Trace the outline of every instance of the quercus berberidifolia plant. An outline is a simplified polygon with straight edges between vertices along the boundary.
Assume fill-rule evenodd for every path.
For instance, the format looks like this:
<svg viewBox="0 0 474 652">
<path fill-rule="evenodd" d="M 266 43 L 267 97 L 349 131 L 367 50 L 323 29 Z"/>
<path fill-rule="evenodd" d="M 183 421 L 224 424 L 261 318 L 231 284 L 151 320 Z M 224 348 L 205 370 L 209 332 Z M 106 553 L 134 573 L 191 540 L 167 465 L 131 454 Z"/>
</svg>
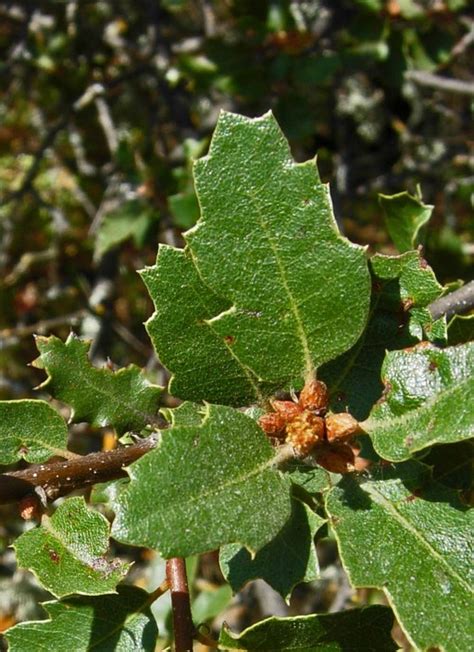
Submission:
<svg viewBox="0 0 474 652">
<path fill-rule="evenodd" d="M 67 450 L 67 422 L 48 402 L 32 399 L 0 402 L 0 455 L 4 465 L 23 459 L 31 465 L 1 475 L 0 502 L 17 502 L 23 518 L 37 523 L 14 541 L 19 566 L 31 570 L 55 599 L 45 604 L 48 620 L 20 623 L 5 634 L 12 652 L 34 649 L 34 640 L 46 641 L 52 650 L 63 650 L 70 632 L 96 649 L 155 650 L 160 635 L 149 607 L 161 593 L 170 589 L 176 651 L 191 650 L 194 640 L 218 649 L 344 649 L 349 640 L 353 649 L 394 650 L 392 606 L 407 638 L 416 649 L 467 650 L 467 569 L 468 513 L 464 500 L 467 439 L 473 435 L 473 347 L 469 339 L 470 317 L 451 317 L 473 306 L 469 285 L 447 295 L 416 247 L 418 232 L 431 208 L 406 193 L 382 197 L 381 204 L 399 254 L 371 255 L 339 234 L 326 185 L 319 180 L 314 161 L 296 164 L 272 114 L 253 119 L 222 113 L 208 155 L 196 163 L 194 174 L 202 218 L 185 236 L 185 249 L 160 245 L 156 264 L 140 272 L 156 308 L 146 327 L 158 356 L 173 377 L 167 391 L 182 402 L 176 409 L 160 408 L 162 392 L 134 365 L 118 370 L 93 367 L 88 358 L 89 344 L 72 335 L 64 342 L 55 337 L 37 337 L 39 357 L 33 364 L 47 373 L 42 388 L 71 408 L 71 420 L 114 429 L 121 440 L 116 449 L 79 456 Z M 372 606 L 334 613 L 263 620 L 238 635 L 223 626 L 216 641 L 193 621 L 184 558 L 218 549 L 221 569 L 234 594 L 253 579 L 262 578 L 288 601 L 294 586 L 320 577 L 314 542 L 331 532 L 353 587 L 375 587 L 391 606 Z M 150 593 L 123 583 L 130 565 L 107 554 L 110 535 L 120 543 L 157 550 L 167 561 L 162 585 Z M 88 505 L 82 496 L 67 495 L 104 482 Z"/>
</svg>

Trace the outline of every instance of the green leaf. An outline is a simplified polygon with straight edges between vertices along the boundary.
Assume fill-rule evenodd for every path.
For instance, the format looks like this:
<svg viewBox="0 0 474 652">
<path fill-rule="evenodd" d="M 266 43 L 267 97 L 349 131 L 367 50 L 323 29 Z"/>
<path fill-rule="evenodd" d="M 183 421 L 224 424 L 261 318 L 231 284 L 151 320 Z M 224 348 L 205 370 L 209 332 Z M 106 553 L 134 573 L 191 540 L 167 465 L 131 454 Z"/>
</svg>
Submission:
<svg viewBox="0 0 474 652">
<path fill-rule="evenodd" d="M 195 185 L 201 208 L 201 220 L 187 235 L 188 248 L 185 254 L 166 252 L 159 269 L 146 270 L 145 278 L 158 311 L 149 324 L 149 332 L 159 356 L 174 374 L 172 392 L 181 398 L 246 405 L 277 387 L 302 384 L 304 377 L 316 367 L 346 350 L 356 341 L 365 325 L 368 311 L 370 281 L 364 249 L 349 242 L 339 234 L 333 215 L 327 186 L 320 182 L 314 160 L 298 165 L 292 160 L 288 145 L 272 115 L 252 119 L 222 112 L 207 156 L 195 163 Z"/>
<path fill-rule="evenodd" d="M 294 587 L 301 582 L 309 582 L 317 578 L 319 574 L 319 568 L 314 541 L 315 532 L 326 522 L 306 505 L 297 499 L 292 499 L 292 510 L 290 518 L 275 538 L 258 551 L 253 560 L 247 549 L 243 548 L 237 544 L 230 544 L 221 548 L 220 555 L 220 564 L 224 576 L 231 586 L 234 593 L 238 592 L 247 582 L 259 578 L 263 579 L 287 601 Z"/>
<path fill-rule="evenodd" d="M 435 444 L 445 444 L 468 439 L 474 435 L 474 342 L 443 349 L 423 345 L 404 351 L 389 352 L 382 368 L 382 376 L 386 389 L 383 397 L 373 409 L 369 418 L 361 425 L 371 437 L 376 450 L 383 458 L 394 461 L 406 460 L 414 453 Z"/>
<path fill-rule="evenodd" d="M 31 463 L 40 463 L 55 455 L 62 455 L 67 448 L 68 429 L 64 420 L 51 406 L 42 400 L 23 399 L 8 401 L 0 401 L 0 464 L 12 464 L 22 458 Z"/>
<path fill-rule="evenodd" d="M 380 194 L 378 199 L 383 210 L 386 226 L 392 240 L 399 251 L 401 253 L 414 249 L 417 243 L 417 238 L 420 228 L 429 221 L 433 210 L 433 206 L 425 204 L 405 191 L 391 196 Z"/>
<path fill-rule="evenodd" d="M 301 488 L 308 494 L 313 495 L 321 493 L 326 490 L 331 486 L 329 474 L 326 470 L 320 467 L 312 467 L 295 458 L 283 466 L 281 470 L 287 473 L 292 483 Z"/>
<path fill-rule="evenodd" d="M 175 556 L 183 557 L 214 549 L 226 543 L 237 542 L 256 552 L 275 537 L 290 516 L 290 482 L 273 467 L 275 450 L 253 419 L 232 408 L 208 405 L 206 414 L 200 426 L 176 426 L 164 432 L 161 444 L 129 467 L 130 486 L 121 493 L 115 506 L 116 518 L 113 524 L 113 536 L 124 543 L 157 548 L 166 559 Z"/>
<path fill-rule="evenodd" d="M 453 345 L 469 342 L 474 340 L 474 314 L 472 314 L 467 316 L 455 315 L 448 325 L 448 344 Z"/>
<path fill-rule="evenodd" d="M 349 411 L 359 420 L 365 419 L 376 400 L 380 398 L 383 388 L 380 378 L 381 368 L 387 350 L 400 349 L 417 343 L 425 337 L 442 339 L 445 332 L 445 318 L 433 322 L 427 306 L 441 294 L 443 288 L 437 281 L 431 268 L 426 266 L 419 253 L 414 251 L 398 256 L 374 255 L 370 261 L 372 280 L 372 295 L 369 319 L 364 332 L 354 347 L 338 358 L 324 365 L 317 374 L 329 387 L 331 398 L 331 406 L 334 411 Z"/>
<path fill-rule="evenodd" d="M 424 466 L 415 462 L 408 462 L 391 468 L 382 467 L 378 476 L 367 479 L 346 476 L 327 496 L 327 509 L 338 541 L 341 557 L 353 585 L 357 587 L 368 586 L 383 589 L 394 608 L 400 623 L 412 644 L 418 649 L 438 648 L 450 652 L 470 649 L 472 640 L 472 587 L 469 582 L 472 571 L 472 558 L 469 551 L 472 540 L 472 514 L 460 501 L 456 492 L 431 481 Z"/>
<path fill-rule="evenodd" d="M 107 251 L 132 237 L 137 247 L 143 246 L 148 231 L 152 222 L 158 218 L 158 214 L 148 205 L 142 200 L 134 200 L 127 201 L 117 209 L 107 214 L 101 222 L 95 238 L 94 258 L 98 259 L 104 255 Z"/>
<path fill-rule="evenodd" d="M 51 518 L 43 516 L 41 526 L 26 532 L 17 539 L 14 545 L 19 566 L 31 570 L 38 578 L 43 586 L 55 596 L 60 597 L 74 593 L 86 595 L 94 595 L 114 592 L 117 584 L 126 575 L 129 566 L 118 560 L 110 562 L 105 558 L 109 541 L 109 523 L 102 515 L 88 508 L 82 496 L 68 499 L 59 506 Z"/>
<path fill-rule="evenodd" d="M 228 302 L 220 298 L 204 285 L 190 257 L 186 252 L 166 246 L 160 246 L 156 266 L 147 268 L 140 273 L 155 304 L 156 311 L 146 325 L 150 337 L 162 363 L 174 372 L 169 391 L 176 396 L 193 400 L 205 398 L 211 402 L 241 405 L 258 400 L 261 391 L 258 379 L 252 371 L 240 363 L 233 352 L 231 343 L 217 333 L 210 319 L 231 306 Z"/>
<path fill-rule="evenodd" d="M 55 336 L 47 337 L 37 336 L 36 343 L 41 356 L 32 363 L 35 367 L 46 370 L 48 378 L 40 387 L 46 387 L 54 397 L 70 405 L 74 409 L 71 419 L 75 422 L 85 421 L 97 426 L 113 426 L 119 432 L 130 430 L 141 430 L 145 425 L 155 422 L 161 389 L 148 381 L 138 367 L 131 365 L 116 372 L 106 368 L 100 369 L 93 367 L 88 358 L 89 342 L 81 340 L 71 333 L 65 343 Z"/>
<path fill-rule="evenodd" d="M 226 584 L 215 589 L 203 590 L 191 604 L 193 621 L 196 625 L 200 623 L 204 623 L 211 620 L 220 614 L 226 607 L 232 598 L 232 591 L 230 586 Z"/>
<path fill-rule="evenodd" d="M 201 404 L 189 402 L 184 402 L 176 408 L 163 408 L 159 411 L 172 426 L 200 426 L 201 423 L 206 412 L 206 408 Z"/>
<path fill-rule="evenodd" d="M 281 618 L 273 617 L 262 621 L 246 629 L 239 635 L 234 634 L 224 625 L 219 641 L 221 649 L 233 649 L 266 652 L 338 652 L 345 652 L 359 650 L 366 652 L 391 652 L 397 649 L 390 632 L 393 625 L 393 615 L 390 608 L 378 605 L 338 613 Z"/>
<path fill-rule="evenodd" d="M 56 652 L 88 652 L 92 650 L 103 652 L 154 652 L 158 633 L 155 620 L 150 611 L 150 595 L 137 587 L 123 586 L 118 588 L 118 595 L 107 595 L 95 597 L 73 597 L 60 601 L 52 601 L 43 604 L 49 616 L 49 620 L 20 623 L 6 632 L 10 652 L 29 652 L 33 650 L 48 650 Z"/>
</svg>

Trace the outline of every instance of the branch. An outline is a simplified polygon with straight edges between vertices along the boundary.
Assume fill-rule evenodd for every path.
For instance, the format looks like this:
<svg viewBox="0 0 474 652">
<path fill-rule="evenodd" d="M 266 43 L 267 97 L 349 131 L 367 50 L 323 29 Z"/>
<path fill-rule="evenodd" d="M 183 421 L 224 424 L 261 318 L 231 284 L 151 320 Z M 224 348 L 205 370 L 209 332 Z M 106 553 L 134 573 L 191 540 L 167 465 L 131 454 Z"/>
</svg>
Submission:
<svg viewBox="0 0 474 652">
<path fill-rule="evenodd" d="M 434 321 L 445 315 L 447 320 L 456 314 L 462 314 L 467 312 L 474 307 L 474 282 L 473 280 L 460 288 L 436 300 L 427 307 Z"/>
<path fill-rule="evenodd" d="M 15 502 L 38 491 L 44 492 L 48 499 L 53 500 L 70 492 L 79 489 L 98 483 L 118 479 L 127 475 L 124 468 L 141 457 L 156 446 L 157 441 L 155 437 L 151 436 L 131 446 L 118 448 L 111 451 L 98 452 L 68 460 L 32 466 L 27 469 L 0 474 L 0 504 Z"/>
<path fill-rule="evenodd" d="M 420 85 L 436 88 L 436 89 L 453 93 L 468 95 L 474 96 L 474 83 L 462 80 L 447 78 L 420 70 L 410 70 L 405 73 L 406 78 Z"/>
<path fill-rule="evenodd" d="M 183 558 L 172 558 L 166 561 L 166 572 L 171 594 L 175 648 L 175 652 L 192 652 L 193 648 L 193 641 L 195 630 L 192 619 L 191 611 L 189 590 L 187 581 L 185 561 Z"/>
</svg>

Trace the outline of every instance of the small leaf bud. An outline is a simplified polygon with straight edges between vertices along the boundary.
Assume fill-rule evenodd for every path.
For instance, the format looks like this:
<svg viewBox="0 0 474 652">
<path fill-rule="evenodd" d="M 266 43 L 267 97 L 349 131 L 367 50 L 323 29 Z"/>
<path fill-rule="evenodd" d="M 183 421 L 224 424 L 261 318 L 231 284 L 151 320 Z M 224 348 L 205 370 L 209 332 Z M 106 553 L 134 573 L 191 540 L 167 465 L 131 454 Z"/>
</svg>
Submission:
<svg viewBox="0 0 474 652">
<path fill-rule="evenodd" d="M 337 414 L 331 414 L 326 417 L 326 434 L 329 442 L 336 441 L 346 441 L 352 438 L 356 434 L 361 431 L 357 420 L 348 413 L 339 413 Z"/>
<path fill-rule="evenodd" d="M 299 402 L 304 409 L 314 410 L 318 411 L 319 410 L 324 411 L 327 407 L 329 398 L 328 395 L 328 391 L 326 385 L 322 381 L 312 380 L 307 382 L 300 393 Z"/>
</svg>

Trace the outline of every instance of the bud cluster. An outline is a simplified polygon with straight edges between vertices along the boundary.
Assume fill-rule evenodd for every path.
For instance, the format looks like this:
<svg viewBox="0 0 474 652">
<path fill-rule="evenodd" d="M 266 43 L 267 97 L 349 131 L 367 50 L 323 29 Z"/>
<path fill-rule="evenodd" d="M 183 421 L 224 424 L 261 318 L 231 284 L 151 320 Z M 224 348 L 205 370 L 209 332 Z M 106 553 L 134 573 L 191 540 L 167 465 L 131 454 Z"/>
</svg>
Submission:
<svg viewBox="0 0 474 652">
<path fill-rule="evenodd" d="M 348 413 L 326 414 L 329 401 L 328 391 L 326 385 L 322 381 L 310 380 L 305 385 L 296 402 L 276 400 L 271 401 L 273 412 L 262 415 L 259 420 L 260 426 L 269 437 L 278 441 L 291 444 L 299 456 L 303 457 L 312 454 L 320 465 L 330 471 L 344 473 L 354 470 L 354 452 L 349 442 L 360 430 L 358 422 Z"/>
</svg>

